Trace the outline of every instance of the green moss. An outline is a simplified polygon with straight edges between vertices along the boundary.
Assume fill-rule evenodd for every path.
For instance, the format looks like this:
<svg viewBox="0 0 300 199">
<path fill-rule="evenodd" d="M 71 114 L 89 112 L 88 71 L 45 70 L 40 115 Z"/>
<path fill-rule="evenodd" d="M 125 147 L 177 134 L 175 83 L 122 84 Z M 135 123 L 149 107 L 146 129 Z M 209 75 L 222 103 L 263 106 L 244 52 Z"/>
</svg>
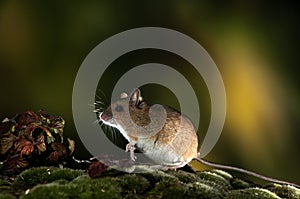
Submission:
<svg viewBox="0 0 300 199">
<path fill-rule="evenodd" d="M 101 192 L 98 194 L 106 196 L 109 192 L 115 199 L 115 197 L 120 195 L 122 189 L 121 188 L 117 180 L 117 179 L 110 177 L 106 177 L 94 179 L 92 179 L 87 176 L 79 176 L 79 177 L 72 181 L 70 184 L 76 185 L 80 190 L 78 191 L 82 192 L 86 191 L 87 192 L 91 192 L 96 191 L 97 194 L 99 191 Z"/>
<path fill-rule="evenodd" d="M 97 179 L 91 179 L 86 176 L 86 177 L 82 178 L 83 177 L 78 177 L 80 178 L 73 182 L 71 182 L 71 185 L 75 185 L 78 197 L 79 198 L 121 198 L 120 194 L 122 190 L 118 183 L 114 179 L 110 177 L 106 177 Z"/>
<path fill-rule="evenodd" d="M 159 171 L 152 173 L 145 173 L 140 175 L 143 175 L 151 184 L 152 189 L 147 192 L 147 196 L 151 198 L 163 198 L 169 195 L 169 198 L 175 197 L 176 195 L 179 197 L 183 194 L 183 190 L 179 180 L 175 177 L 167 173 Z M 172 187 L 172 189 L 169 188 Z"/>
<path fill-rule="evenodd" d="M 150 186 L 150 184 L 147 179 L 143 177 L 138 175 L 133 174 L 131 175 L 126 175 L 122 176 L 117 179 L 123 191 L 121 192 L 125 193 L 121 195 L 126 195 L 133 196 L 137 194 L 140 194 L 138 195 L 145 193 L 145 192 Z"/>
<path fill-rule="evenodd" d="M 208 171 L 204 171 L 202 172 L 197 172 L 196 174 L 200 179 L 199 181 L 203 183 L 204 184 L 209 185 L 209 186 L 214 188 L 214 190 L 219 192 L 220 193 L 224 196 L 228 191 L 232 189 L 232 187 L 230 183 L 230 179 L 227 179 L 228 176 L 224 177 L 225 173 L 221 173 Z"/>
<path fill-rule="evenodd" d="M 7 180 L 1 179 L 0 180 L 0 187 L 7 186 L 11 185 L 10 184 Z"/>
<path fill-rule="evenodd" d="M 73 181 L 67 184 L 61 184 L 54 182 L 42 185 L 38 185 L 33 188 L 27 195 L 24 195 L 23 199 L 29 199 L 29 198 L 33 199 L 46 198 L 52 199 L 58 198 L 62 199 L 67 198 L 91 198 L 95 199 L 100 198 L 121 198 L 121 188 L 110 178 L 92 179 L 87 176 L 81 176 Z"/>
<path fill-rule="evenodd" d="M 0 198 L 11 198 L 16 196 L 20 196 L 25 199 L 32 198 L 57 198 L 61 199 L 68 198 L 91 198 L 95 199 L 100 198 L 281 198 L 300 198 L 300 189 L 291 186 L 283 185 L 271 184 L 262 188 L 257 188 L 255 185 L 233 177 L 228 173 L 218 170 L 205 171 L 194 173 L 189 173 L 182 171 L 156 171 L 147 173 L 131 174 L 109 169 L 101 174 L 99 178 L 92 179 L 81 170 L 77 170 L 48 167 L 42 167 L 38 168 L 33 168 L 23 172 L 11 183 L 5 180 L 0 180 Z"/>
<path fill-rule="evenodd" d="M 287 198 L 300 199 L 300 189 L 298 189 L 292 186 L 287 185 L 271 184 L 266 186 L 265 187 L 265 188 L 275 193 L 279 196 L 283 198 Z"/>
<path fill-rule="evenodd" d="M 225 171 L 216 169 L 212 169 L 214 170 L 209 170 L 208 172 L 217 174 L 217 175 L 221 176 L 225 179 L 229 181 L 230 180 L 233 178 L 232 175 Z M 205 172 L 204 170 L 203 172 Z"/>
<path fill-rule="evenodd" d="M 7 195 L 7 198 L 12 198 L 8 195 L 14 196 L 10 194 L 14 191 L 13 190 L 11 186 L 11 183 L 6 180 L 2 179 L 0 179 L 0 199 L 5 198 L 6 198 Z"/>
<path fill-rule="evenodd" d="M 30 191 L 29 193 L 25 194 L 22 198 L 26 199 L 27 198 L 35 199 L 42 198 L 49 198 L 47 199 L 55 198 L 59 198 L 61 199 L 68 198 L 69 193 L 72 192 L 69 188 L 69 187 L 61 185 L 58 183 L 54 182 L 43 185 L 38 185 L 31 190 Z M 74 196 L 76 195 L 71 195 Z"/>
<path fill-rule="evenodd" d="M 178 170 L 179 171 L 175 171 L 169 172 L 170 174 L 178 178 L 181 182 L 186 183 L 197 182 L 201 179 L 198 176 L 192 173 L 190 173 Z"/>
<path fill-rule="evenodd" d="M 234 190 L 230 191 L 227 195 L 226 198 L 231 199 L 237 199 L 241 198 L 246 199 L 279 199 L 281 198 L 274 193 L 268 190 L 259 188 L 245 188 L 247 189 Z"/>
<path fill-rule="evenodd" d="M 157 183 L 153 190 L 150 193 L 150 194 L 159 198 L 182 198 L 185 196 L 187 189 L 184 185 L 179 182 L 173 181 L 174 180 L 168 181 L 169 180 L 164 180 L 162 181 Z M 173 188 L 170 188 L 171 187 Z"/>
<path fill-rule="evenodd" d="M 197 183 L 189 184 L 188 185 L 189 189 L 188 190 L 187 194 L 186 194 L 188 198 L 222 198 L 222 194 L 223 195 L 218 189 L 215 189 L 215 188 L 203 183 L 201 183 L 195 182 Z"/>
<path fill-rule="evenodd" d="M 11 183 L 8 182 L 8 181 L 1 179 L 0 180 L 0 193 L 4 192 L 2 191 L 10 190 L 11 188 Z"/>
<path fill-rule="evenodd" d="M 152 190 L 148 193 L 148 197 L 153 196 L 156 198 L 221 198 L 222 195 L 219 191 L 208 185 L 196 182 L 194 183 L 190 183 L 186 184 L 179 181 L 177 181 L 177 182 L 173 180 L 169 181 L 164 180 L 162 181 L 157 183 L 153 190 Z"/>
<path fill-rule="evenodd" d="M 249 186 L 251 185 L 247 182 L 237 178 L 232 178 L 232 180 L 230 181 L 233 188 L 236 189 L 243 189 L 251 187 Z"/>
<path fill-rule="evenodd" d="M 154 182 L 154 189 L 148 192 L 148 196 L 155 196 L 155 198 L 221 198 L 221 193 L 216 189 L 215 189 L 209 185 L 199 182 L 201 180 L 198 176 L 194 174 L 181 171 L 169 171 L 162 175 L 157 175 L 161 173 L 156 173 L 153 178 L 153 175 L 149 174 L 146 178 L 148 177 L 153 184 Z"/>
<path fill-rule="evenodd" d="M 14 182 L 13 185 L 14 188 L 20 188 L 24 190 L 25 190 L 34 186 L 38 184 L 50 183 L 51 182 L 62 179 L 69 181 L 84 173 L 84 171 L 80 170 L 74 170 L 66 168 L 60 169 L 62 168 L 50 167 L 39 167 L 37 168 L 32 168 L 25 171 L 18 175 L 18 176 Z"/>
<path fill-rule="evenodd" d="M 147 179 L 150 184 L 151 187 L 155 187 L 156 183 L 161 182 L 174 182 L 178 183 L 179 181 L 176 177 L 172 175 L 162 171 L 153 171 L 155 172 L 147 173 L 142 173 L 138 175 L 140 175 Z"/>
<path fill-rule="evenodd" d="M 9 193 L 0 193 L 0 199 L 15 199 L 17 198 L 13 195 Z"/>
</svg>

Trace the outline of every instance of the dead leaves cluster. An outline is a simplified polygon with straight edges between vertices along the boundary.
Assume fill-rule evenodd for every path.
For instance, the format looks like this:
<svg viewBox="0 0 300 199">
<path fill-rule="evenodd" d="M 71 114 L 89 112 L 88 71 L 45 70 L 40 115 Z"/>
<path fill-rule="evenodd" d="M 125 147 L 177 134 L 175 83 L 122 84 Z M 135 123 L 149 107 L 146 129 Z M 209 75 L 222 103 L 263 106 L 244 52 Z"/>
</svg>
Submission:
<svg viewBox="0 0 300 199">
<path fill-rule="evenodd" d="M 64 159 L 72 154 L 75 148 L 75 143 L 72 139 L 67 139 L 67 143 L 64 142 L 63 133 L 65 122 L 63 118 L 59 116 L 51 116 L 42 110 L 37 113 L 31 111 L 27 111 L 17 115 L 10 119 L 6 118 L 0 123 L 0 152 L 1 170 L 7 170 L 13 172 L 19 172 L 30 166 L 53 165 L 62 163 Z"/>
</svg>

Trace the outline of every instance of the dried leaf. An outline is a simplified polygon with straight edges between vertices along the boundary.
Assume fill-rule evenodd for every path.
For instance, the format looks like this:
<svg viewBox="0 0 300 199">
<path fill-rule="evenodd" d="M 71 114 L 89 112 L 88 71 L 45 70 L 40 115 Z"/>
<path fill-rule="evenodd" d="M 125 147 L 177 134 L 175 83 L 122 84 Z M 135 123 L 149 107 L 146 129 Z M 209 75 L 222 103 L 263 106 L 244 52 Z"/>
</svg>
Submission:
<svg viewBox="0 0 300 199">
<path fill-rule="evenodd" d="M 21 114 L 22 115 L 17 115 L 16 118 L 17 125 L 17 129 L 19 129 L 23 128 L 32 123 L 36 123 L 40 122 L 40 119 L 38 115 L 32 111 L 27 111 Z"/>
<path fill-rule="evenodd" d="M 21 150 L 20 155 L 22 159 L 22 155 L 24 154 L 27 155 L 31 155 L 34 150 L 34 146 L 33 143 L 25 139 L 23 139 L 21 143 L 20 141 L 20 146 Z"/>
<path fill-rule="evenodd" d="M 68 138 L 67 140 L 68 140 L 69 145 L 68 149 L 69 147 L 70 153 L 69 155 L 73 154 L 73 153 L 75 149 L 75 141 Z"/>
<path fill-rule="evenodd" d="M 60 136 L 61 140 L 62 143 L 63 141 L 63 130 L 65 123 L 64 119 L 63 118 L 58 116 L 59 117 L 53 117 L 49 125 L 48 125 L 50 129 L 51 130 L 56 134 L 58 134 Z"/>
<path fill-rule="evenodd" d="M 41 126 L 38 127 L 41 128 L 47 135 L 47 143 L 50 144 L 50 143 L 55 141 L 55 139 L 52 135 L 50 131 L 45 127 Z"/>
<path fill-rule="evenodd" d="M 24 138 L 17 138 L 15 142 L 14 141 L 14 146 L 11 151 L 12 154 L 16 154 L 20 152 L 21 152 L 21 151 L 25 145 L 26 146 L 27 144 L 31 144 L 32 143 L 28 140 Z"/>
<path fill-rule="evenodd" d="M 9 157 L 7 158 L 8 166 L 9 168 L 13 170 L 26 168 L 29 164 L 27 161 L 19 156 L 15 157 Z"/>
<path fill-rule="evenodd" d="M 59 151 L 63 154 L 61 155 L 66 155 L 67 153 L 66 149 L 64 145 L 58 142 L 55 142 L 51 144 L 52 149 L 55 151 Z"/>
<path fill-rule="evenodd" d="M 2 121 L 2 123 L 9 122 L 10 120 L 10 119 L 6 117 L 6 119 L 5 117 Z"/>
<path fill-rule="evenodd" d="M 32 111 L 27 111 L 17 115 L 11 119 L 5 118 L 0 125 L 0 149 L 1 161 L 4 160 L 3 168 L 18 172 L 29 165 L 34 166 L 40 166 L 53 162 L 61 164 L 63 159 L 68 155 L 73 153 L 75 149 L 75 142 L 69 138 L 67 144 L 64 144 L 63 135 L 63 130 L 65 123 L 64 119 L 59 116 L 52 116 L 42 109 L 38 114 Z"/>
<path fill-rule="evenodd" d="M 14 123 L 9 120 L 4 122 L 3 123 L 4 119 L 1 124 L 0 122 L 0 136 L 4 136 L 8 134 L 6 133 L 9 133 L 11 128 L 12 128 L 13 124 Z"/>
<path fill-rule="evenodd" d="M 88 171 L 88 173 L 91 178 L 95 178 L 100 176 L 100 175 L 109 167 L 100 161 L 98 161 L 93 163 L 89 166 Z"/>
<path fill-rule="evenodd" d="M 46 145 L 44 141 L 44 135 L 42 134 L 41 133 L 37 139 L 35 144 L 39 152 L 43 152 L 46 151 Z"/>
<path fill-rule="evenodd" d="M 62 159 L 63 157 L 63 155 L 61 151 L 55 151 L 51 153 L 49 157 L 49 160 L 52 162 L 56 162 Z"/>
<path fill-rule="evenodd" d="M 16 136 L 15 136 L 12 134 L 8 135 L 10 136 L 2 137 L 0 141 L 1 151 L 1 155 L 3 155 L 13 146 L 15 139 L 16 141 Z"/>
<path fill-rule="evenodd" d="M 39 112 L 42 119 L 50 119 L 50 115 L 44 110 L 40 110 Z"/>
<path fill-rule="evenodd" d="M 41 125 L 37 123 L 30 123 L 32 124 L 28 125 L 26 129 L 27 133 L 31 135 L 33 132 L 34 131 Z"/>
<path fill-rule="evenodd" d="M 30 144 L 28 144 L 24 146 L 23 147 L 20 154 L 22 158 L 23 153 L 24 154 L 29 156 L 30 155 L 31 155 L 34 150 L 34 146 L 31 142 Z"/>
</svg>

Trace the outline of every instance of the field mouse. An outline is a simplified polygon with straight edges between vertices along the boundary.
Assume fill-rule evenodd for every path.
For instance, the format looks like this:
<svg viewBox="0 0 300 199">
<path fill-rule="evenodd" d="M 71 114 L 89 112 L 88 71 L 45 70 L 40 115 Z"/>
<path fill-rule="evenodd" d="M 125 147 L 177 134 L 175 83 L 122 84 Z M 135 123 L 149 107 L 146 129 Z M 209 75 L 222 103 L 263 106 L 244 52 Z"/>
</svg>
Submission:
<svg viewBox="0 0 300 199">
<path fill-rule="evenodd" d="M 122 93 L 120 99 L 113 103 L 102 112 L 99 112 L 99 118 L 104 124 L 118 129 L 125 138 L 129 142 L 126 147 L 126 151 L 130 151 L 130 156 L 133 161 L 137 158 L 134 155 L 134 150 L 138 149 L 148 157 L 159 165 L 164 168 L 179 168 L 184 166 L 194 159 L 208 166 L 216 168 L 241 172 L 264 180 L 282 184 L 286 184 L 299 187 L 299 185 L 285 181 L 279 180 L 261 175 L 241 168 L 214 163 L 201 159 L 198 150 L 198 136 L 191 121 L 185 116 L 171 107 L 158 105 L 149 106 L 143 98 L 139 89 L 136 89 L 129 95 Z"/>
</svg>

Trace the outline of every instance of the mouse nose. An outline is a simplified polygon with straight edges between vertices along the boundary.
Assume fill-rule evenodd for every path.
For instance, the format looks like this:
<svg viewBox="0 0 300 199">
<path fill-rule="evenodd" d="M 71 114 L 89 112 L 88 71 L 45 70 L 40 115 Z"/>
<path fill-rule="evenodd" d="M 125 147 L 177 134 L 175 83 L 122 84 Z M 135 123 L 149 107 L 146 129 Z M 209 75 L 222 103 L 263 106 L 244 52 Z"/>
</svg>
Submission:
<svg viewBox="0 0 300 199">
<path fill-rule="evenodd" d="M 100 119 L 104 121 L 108 121 L 108 120 L 112 119 L 112 114 L 108 112 L 102 112 L 100 115 Z"/>
</svg>

